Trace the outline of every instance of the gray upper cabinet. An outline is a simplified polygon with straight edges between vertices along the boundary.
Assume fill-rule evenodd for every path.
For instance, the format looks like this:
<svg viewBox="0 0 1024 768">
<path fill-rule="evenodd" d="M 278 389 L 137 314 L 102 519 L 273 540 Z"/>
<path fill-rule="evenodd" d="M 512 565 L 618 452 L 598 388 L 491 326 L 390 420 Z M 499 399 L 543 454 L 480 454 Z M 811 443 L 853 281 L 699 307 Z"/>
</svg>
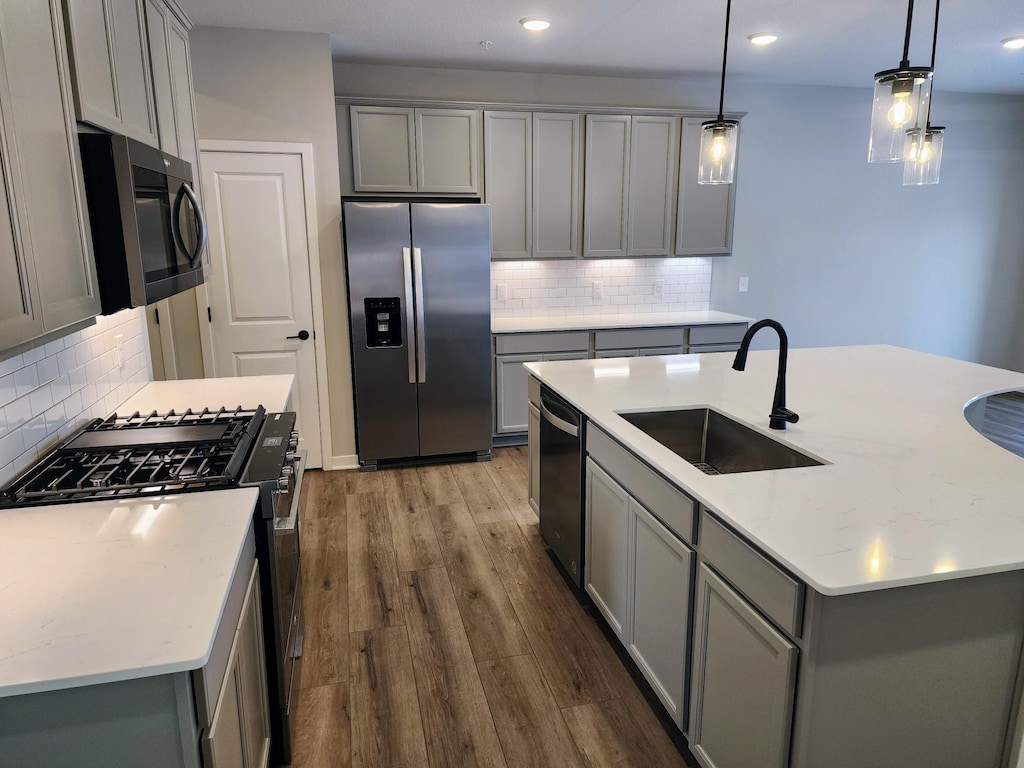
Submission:
<svg viewBox="0 0 1024 768">
<path fill-rule="evenodd" d="M 144 0 L 65 0 L 76 108 L 78 119 L 117 133 L 121 133 L 153 146 L 159 146 L 158 132 L 149 62 Z"/>
<path fill-rule="evenodd" d="M 99 306 L 81 175 L 81 165 L 64 51 L 64 29 L 58 0 L 8 4 L 0 16 L 0 105 L 0 157 L 2 161 L 0 223 L 0 349 L 6 349 L 97 315 Z"/>
<path fill-rule="evenodd" d="M 478 193 L 478 112 L 474 110 L 444 109 L 423 109 L 365 106 L 351 106 L 350 111 L 354 189 L 358 192 L 410 192 L 448 194 Z"/>
<path fill-rule="evenodd" d="M 698 575 L 697 611 L 694 623 L 694 645 L 692 696 L 688 735 L 692 750 L 702 764 L 711 768 L 784 768 L 788 767 L 797 662 L 797 648 L 765 620 L 705 564 L 701 564 Z"/>
<path fill-rule="evenodd" d="M 168 41 L 168 25 L 171 12 L 161 0 L 145 0 L 145 4 L 154 98 L 160 146 L 161 151 L 178 156 L 177 128 L 175 122 L 175 109 Z"/>
<path fill-rule="evenodd" d="M 680 256 L 726 254 L 731 253 L 736 184 L 718 185 L 701 185 L 697 184 L 701 125 L 703 118 L 684 118 L 682 122 L 682 135 L 679 165 L 679 189 L 675 254 Z"/>
<path fill-rule="evenodd" d="M 581 151 L 580 118 L 579 114 L 553 113 L 533 113 L 533 257 L 538 258 L 574 258 L 579 256 L 580 203 L 580 159 Z"/>
<path fill-rule="evenodd" d="M 629 197 L 631 117 L 627 115 L 586 115 L 584 205 L 584 232 L 583 255 L 587 257 L 625 257 L 628 251 L 627 220 Z"/>
<path fill-rule="evenodd" d="M 679 119 L 675 117 L 651 116 L 633 116 L 631 130 L 630 166 L 627 228 L 629 256 L 668 256 L 672 251 L 672 241 L 675 212 L 676 172 L 678 161 Z"/>
<path fill-rule="evenodd" d="M 532 112 L 484 112 L 484 162 L 485 202 L 491 206 L 492 220 L 492 259 L 526 259 L 532 255 L 533 224 L 533 125 Z"/>
</svg>

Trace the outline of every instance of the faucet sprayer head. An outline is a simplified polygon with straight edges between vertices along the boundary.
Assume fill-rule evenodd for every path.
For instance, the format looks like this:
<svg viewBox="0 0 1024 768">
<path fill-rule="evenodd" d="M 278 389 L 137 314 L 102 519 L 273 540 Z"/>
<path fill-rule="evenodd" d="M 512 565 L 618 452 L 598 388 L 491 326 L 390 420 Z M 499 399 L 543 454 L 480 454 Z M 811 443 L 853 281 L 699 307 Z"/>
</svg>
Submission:
<svg viewBox="0 0 1024 768">
<path fill-rule="evenodd" d="M 748 348 L 744 346 L 737 351 L 732 367 L 735 370 L 740 371 L 744 371 L 745 369 Z"/>
</svg>

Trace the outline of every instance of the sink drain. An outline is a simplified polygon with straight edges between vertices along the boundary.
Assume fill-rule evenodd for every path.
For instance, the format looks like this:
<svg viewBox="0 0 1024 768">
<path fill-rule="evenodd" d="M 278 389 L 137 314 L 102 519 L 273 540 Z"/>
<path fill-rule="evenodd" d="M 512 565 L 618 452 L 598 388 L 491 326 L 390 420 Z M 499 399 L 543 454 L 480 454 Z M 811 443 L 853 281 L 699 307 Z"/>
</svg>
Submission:
<svg viewBox="0 0 1024 768">
<path fill-rule="evenodd" d="M 722 473 L 717 468 L 705 462 L 691 462 L 693 465 L 707 475 L 719 475 Z"/>
</svg>

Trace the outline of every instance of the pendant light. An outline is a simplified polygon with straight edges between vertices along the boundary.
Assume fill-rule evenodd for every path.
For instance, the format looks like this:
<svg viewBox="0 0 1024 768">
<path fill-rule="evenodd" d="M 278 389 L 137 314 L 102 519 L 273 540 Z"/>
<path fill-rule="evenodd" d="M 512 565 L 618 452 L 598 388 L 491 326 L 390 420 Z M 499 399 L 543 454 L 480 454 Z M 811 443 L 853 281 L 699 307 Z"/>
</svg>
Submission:
<svg viewBox="0 0 1024 768">
<path fill-rule="evenodd" d="M 702 123 L 698 177 L 698 184 L 729 184 L 733 183 L 737 151 L 738 121 L 724 119 L 723 111 L 728 45 L 728 38 L 731 10 L 731 0 L 727 0 L 725 32 L 719 110 L 717 119 Z"/>
<path fill-rule="evenodd" d="M 930 121 L 930 108 L 931 104 L 930 99 L 924 120 L 925 129 L 916 126 L 907 132 L 904 169 L 903 185 L 929 185 L 938 183 L 945 127 L 939 126 L 931 126 Z M 938 29 L 940 0 L 936 0 L 935 20 L 932 49 L 931 68 L 934 73 Z"/>
<path fill-rule="evenodd" d="M 930 97 L 932 69 L 921 67 L 911 67 L 909 63 L 909 51 L 914 0 L 908 0 L 908 9 L 903 58 L 898 68 L 879 72 L 875 75 L 874 98 L 868 158 L 868 162 L 900 162 L 904 160 L 905 141 L 908 126 L 921 116 L 927 114 Z"/>
</svg>

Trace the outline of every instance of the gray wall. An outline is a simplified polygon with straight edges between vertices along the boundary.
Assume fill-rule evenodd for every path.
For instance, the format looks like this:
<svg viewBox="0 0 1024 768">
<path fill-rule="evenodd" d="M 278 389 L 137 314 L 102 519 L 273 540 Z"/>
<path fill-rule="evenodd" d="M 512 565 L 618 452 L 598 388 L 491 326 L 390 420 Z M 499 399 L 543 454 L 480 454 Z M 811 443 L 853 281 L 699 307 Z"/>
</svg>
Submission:
<svg viewBox="0 0 1024 768">
<path fill-rule="evenodd" d="M 331 414 L 321 414 L 322 427 L 331 429 L 334 463 L 355 464 L 350 358 L 340 226 L 341 215 L 335 115 L 329 37 L 325 34 L 272 32 L 197 26 L 190 36 L 199 134 L 202 139 L 310 142 L 313 146 L 319 245 Z M 324 456 L 325 467 L 331 466 L 332 457 Z"/>
<path fill-rule="evenodd" d="M 942 93 L 939 79 L 933 114 L 948 130 L 941 184 L 935 187 L 903 188 L 901 167 L 866 163 L 870 89 L 806 88 L 728 83 L 725 108 L 748 112 L 742 124 L 733 256 L 714 259 L 711 307 L 755 317 L 775 317 L 787 326 L 793 346 L 890 343 L 980 362 L 1024 370 L 1024 317 L 1019 299 L 1024 280 L 1024 98 Z M 590 77 L 334 63 L 335 87 L 338 95 L 524 103 L 706 108 L 717 103 L 717 82 L 712 78 L 659 79 Z M 750 292 L 737 293 L 738 277 L 749 276 Z M 776 342 L 767 336 L 758 344 L 771 347 Z"/>
</svg>

